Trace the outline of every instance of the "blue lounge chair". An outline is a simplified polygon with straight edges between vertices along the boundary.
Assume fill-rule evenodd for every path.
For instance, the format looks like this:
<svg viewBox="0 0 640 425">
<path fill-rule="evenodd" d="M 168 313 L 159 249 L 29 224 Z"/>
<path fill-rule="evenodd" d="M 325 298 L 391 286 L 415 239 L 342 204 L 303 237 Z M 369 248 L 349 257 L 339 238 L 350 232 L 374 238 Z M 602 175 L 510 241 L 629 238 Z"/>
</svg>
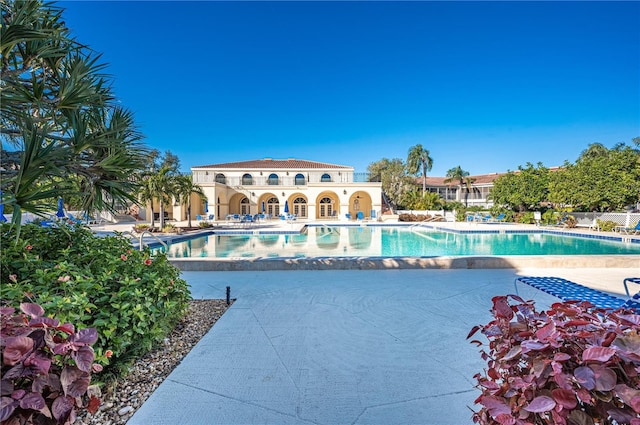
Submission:
<svg viewBox="0 0 640 425">
<path fill-rule="evenodd" d="M 196 215 L 196 220 L 200 221 L 202 220 L 202 216 L 200 215 Z"/>
<path fill-rule="evenodd" d="M 69 213 L 68 215 L 67 213 L 67 220 L 72 223 L 75 224 L 83 224 L 85 223 L 81 220 L 77 219 L 74 215 Z"/>
<path fill-rule="evenodd" d="M 616 226 L 613 231 L 619 231 L 620 233 L 624 233 L 629 235 L 633 235 L 640 234 L 640 220 L 634 227 Z"/>
<path fill-rule="evenodd" d="M 502 213 L 500 214 L 494 218 L 492 217 L 490 220 L 490 222 L 502 222 L 505 220 L 506 214 Z"/>
<path fill-rule="evenodd" d="M 356 216 L 357 220 L 362 220 L 364 219 L 364 215 L 362 211 L 358 211 Z"/>
<path fill-rule="evenodd" d="M 628 278 L 625 278 L 623 281 L 624 286 L 627 297 L 632 298 L 628 287 L 628 283 L 634 283 L 640 285 L 640 278 L 637 278 L 632 277 Z M 640 292 L 634 296 L 635 297 L 636 297 L 640 296 Z"/>
<path fill-rule="evenodd" d="M 640 314 L 640 292 L 628 300 L 612 296 L 603 292 L 572 282 L 562 278 L 552 277 L 529 277 L 523 276 L 515 279 L 514 284 L 520 282 L 528 285 L 557 297 L 564 301 L 574 300 L 587 301 L 599 308 L 617 309 L 622 307 L 632 309 Z"/>
</svg>

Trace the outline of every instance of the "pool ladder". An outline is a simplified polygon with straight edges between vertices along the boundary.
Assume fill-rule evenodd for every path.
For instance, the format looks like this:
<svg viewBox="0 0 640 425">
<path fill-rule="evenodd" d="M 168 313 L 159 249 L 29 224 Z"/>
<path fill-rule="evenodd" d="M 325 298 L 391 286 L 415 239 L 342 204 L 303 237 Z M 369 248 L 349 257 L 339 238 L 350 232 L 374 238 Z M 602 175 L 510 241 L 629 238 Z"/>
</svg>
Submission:
<svg viewBox="0 0 640 425">
<path fill-rule="evenodd" d="M 137 239 L 138 239 L 139 249 L 141 251 L 143 250 L 145 246 L 149 245 L 145 243 L 143 239 L 146 234 L 147 234 L 157 240 L 163 247 L 165 252 L 169 249 L 166 243 L 157 236 L 147 230 L 146 230 L 141 233 L 139 237 L 128 231 L 126 231 L 122 232 L 123 235 L 127 235 L 132 238 Z"/>
</svg>

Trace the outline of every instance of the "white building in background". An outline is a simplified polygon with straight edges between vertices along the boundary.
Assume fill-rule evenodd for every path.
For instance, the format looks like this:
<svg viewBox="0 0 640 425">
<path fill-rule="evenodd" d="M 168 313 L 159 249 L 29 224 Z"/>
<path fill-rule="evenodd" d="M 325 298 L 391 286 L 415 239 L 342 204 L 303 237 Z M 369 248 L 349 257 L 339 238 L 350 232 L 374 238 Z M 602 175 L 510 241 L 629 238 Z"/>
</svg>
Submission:
<svg viewBox="0 0 640 425">
<path fill-rule="evenodd" d="M 277 217 L 285 213 L 285 204 L 289 214 L 295 214 L 298 218 L 316 220 L 346 218 L 379 218 L 382 208 L 382 190 L 380 182 L 360 182 L 356 181 L 353 167 L 296 159 L 266 159 L 197 166 L 191 168 L 193 182 L 201 187 L 207 198 L 206 204 L 195 195 L 192 199 L 191 218 L 195 219 L 197 215 L 208 216 L 213 215 L 215 220 L 224 220 L 228 215 L 239 214 L 266 214 Z M 186 208 L 174 205 L 172 217 L 178 220 L 186 220 Z"/>
</svg>

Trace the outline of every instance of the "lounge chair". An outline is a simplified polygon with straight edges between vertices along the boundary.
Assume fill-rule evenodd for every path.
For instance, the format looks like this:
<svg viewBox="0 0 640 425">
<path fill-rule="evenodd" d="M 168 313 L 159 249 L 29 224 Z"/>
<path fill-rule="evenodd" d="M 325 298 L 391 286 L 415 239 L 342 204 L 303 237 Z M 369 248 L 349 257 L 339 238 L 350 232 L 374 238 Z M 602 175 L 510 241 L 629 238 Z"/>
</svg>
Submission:
<svg viewBox="0 0 640 425">
<path fill-rule="evenodd" d="M 67 215 L 67 219 L 70 223 L 77 224 L 86 224 L 81 220 L 77 219 L 73 214 L 68 213 Z"/>
<path fill-rule="evenodd" d="M 364 215 L 362 211 L 358 211 L 356 215 L 357 220 L 362 220 L 364 219 Z"/>
<path fill-rule="evenodd" d="M 640 234 L 640 221 L 633 227 L 617 226 L 614 228 L 614 232 L 615 231 L 629 235 L 633 235 Z"/>
<path fill-rule="evenodd" d="M 490 217 L 492 218 L 488 221 L 490 222 L 502 222 L 505 220 L 506 214 L 502 213 L 500 214 L 494 218 L 495 217 Z"/>
<path fill-rule="evenodd" d="M 634 283 L 640 285 L 640 278 L 637 278 L 632 277 L 628 278 L 625 278 L 623 281 L 624 286 L 627 297 L 632 298 L 628 287 L 628 283 Z M 639 296 L 640 292 L 634 296 L 635 297 Z"/>
<path fill-rule="evenodd" d="M 564 301 L 574 300 L 587 301 L 599 308 L 615 309 L 622 308 L 629 308 L 634 310 L 640 315 L 640 292 L 628 300 L 612 296 L 603 292 L 572 282 L 562 278 L 552 277 L 531 277 L 523 276 L 515 279 L 514 285 L 518 282 L 524 283 L 545 292 L 557 297 Z"/>
<path fill-rule="evenodd" d="M 203 219 L 202 215 L 196 215 L 196 220 L 201 221 Z"/>
</svg>

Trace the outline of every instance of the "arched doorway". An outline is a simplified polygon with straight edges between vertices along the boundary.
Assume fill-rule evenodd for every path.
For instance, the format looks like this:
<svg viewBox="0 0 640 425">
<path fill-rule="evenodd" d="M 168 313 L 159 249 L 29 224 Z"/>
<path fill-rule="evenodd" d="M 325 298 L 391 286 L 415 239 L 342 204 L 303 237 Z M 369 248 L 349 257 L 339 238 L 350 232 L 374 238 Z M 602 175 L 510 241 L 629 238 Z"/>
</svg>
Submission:
<svg viewBox="0 0 640 425">
<path fill-rule="evenodd" d="M 240 205 L 240 214 L 244 215 L 251 214 L 250 205 L 249 199 L 245 197 L 241 200 Z"/>
<path fill-rule="evenodd" d="M 327 192 L 320 194 L 316 203 L 317 204 L 316 213 L 316 219 L 331 219 L 336 217 L 339 213 L 339 201 L 337 195 L 334 193 Z"/>
<path fill-rule="evenodd" d="M 266 214 L 270 215 L 272 217 L 276 217 L 280 215 L 280 205 L 277 197 L 273 196 L 272 196 L 268 198 L 267 199 L 265 205 Z"/>
<path fill-rule="evenodd" d="M 308 203 L 306 198 L 302 195 L 298 195 L 293 198 L 292 207 L 293 214 L 300 218 L 307 218 L 308 214 Z"/>
</svg>

